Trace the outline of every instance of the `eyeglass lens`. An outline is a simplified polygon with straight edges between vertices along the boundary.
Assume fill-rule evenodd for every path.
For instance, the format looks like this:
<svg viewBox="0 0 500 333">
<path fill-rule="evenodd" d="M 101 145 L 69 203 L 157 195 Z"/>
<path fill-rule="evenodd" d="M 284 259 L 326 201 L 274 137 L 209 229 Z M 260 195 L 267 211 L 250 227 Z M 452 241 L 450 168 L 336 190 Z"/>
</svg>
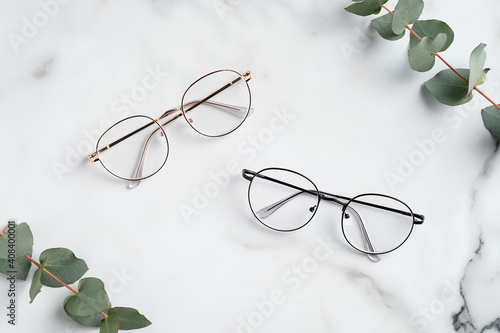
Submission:
<svg viewBox="0 0 500 333">
<path fill-rule="evenodd" d="M 122 179 L 133 180 L 144 179 L 156 173 L 164 164 L 168 155 L 168 142 L 163 130 L 153 119 L 145 116 L 134 116 L 124 119 L 111 127 L 102 135 L 97 144 L 97 151 L 100 151 L 99 155 L 99 159 L 102 164 L 109 172 Z M 107 149 L 108 146 L 112 146 L 112 149 Z"/>
<path fill-rule="evenodd" d="M 254 214 L 260 222 L 272 229 L 283 231 L 288 231 L 295 230 L 302 227 L 312 219 L 319 203 L 319 197 L 317 189 L 313 183 L 303 176 L 293 172 L 277 169 L 268 169 L 260 172 L 255 176 L 250 184 L 248 196 L 251 208 Z M 307 189 L 307 192 L 301 189 Z M 287 185 L 279 182 L 287 183 Z"/>
<path fill-rule="evenodd" d="M 404 243 L 411 233 L 413 226 L 413 214 L 407 205 L 396 199 L 383 195 L 371 194 L 367 194 L 358 196 L 352 199 L 347 206 L 342 215 L 342 230 L 346 239 L 352 246 L 360 251 L 367 253 L 384 253 L 389 252 L 397 248 Z M 377 206 L 391 209 L 393 210 L 377 208 Z"/>
<path fill-rule="evenodd" d="M 181 107 L 185 117 L 188 122 L 195 130 L 204 135 L 209 136 L 219 136 L 227 134 L 238 128 L 245 119 L 248 114 L 250 107 L 250 90 L 245 80 L 239 73 L 229 70 L 221 70 L 207 75 L 194 82 L 186 91 L 182 98 Z"/>
</svg>

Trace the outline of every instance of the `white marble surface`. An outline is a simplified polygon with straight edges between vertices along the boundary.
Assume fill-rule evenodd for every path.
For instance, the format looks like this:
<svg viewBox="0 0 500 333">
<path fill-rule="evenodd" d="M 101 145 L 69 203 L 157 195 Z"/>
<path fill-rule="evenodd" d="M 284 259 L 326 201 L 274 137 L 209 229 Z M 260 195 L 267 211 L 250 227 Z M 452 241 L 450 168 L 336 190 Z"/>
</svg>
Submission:
<svg viewBox="0 0 500 333">
<path fill-rule="evenodd" d="M 35 236 L 34 257 L 50 247 L 68 247 L 91 267 L 86 276 L 97 276 L 105 282 L 114 306 L 135 306 L 154 323 L 140 332 L 498 332 L 500 328 L 499 202 L 500 196 L 500 162 L 496 145 L 482 125 L 480 109 L 488 103 L 479 96 L 469 106 L 447 107 L 436 102 L 420 85 L 445 66 L 439 62 L 431 72 L 422 74 L 410 71 L 406 57 L 407 39 L 394 42 L 384 41 L 369 26 L 370 18 L 354 17 L 343 10 L 350 1 L 317 0 L 313 1 L 161 1 L 113 0 L 67 1 L 57 7 L 42 8 L 44 1 L 1 2 L 0 142 L 2 185 L 0 193 L 0 225 L 12 218 L 29 223 Z M 253 218 L 246 200 L 248 181 L 233 173 L 210 199 L 198 196 L 214 183 L 213 175 L 225 172 L 228 164 L 255 170 L 270 166 L 290 167 L 311 177 L 321 189 L 347 195 L 376 191 L 396 196 L 427 217 L 424 224 L 416 227 L 408 242 L 376 264 L 349 248 L 341 237 L 339 208 L 325 204 L 308 228 L 284 235 L 264 228 Z M 134 190 L 127 190 L 124 183 L 108 175 L 100 166 L 84 159 L 105 124 L 136 113 L 154 116 L 179 103 L 183 90 L 196 78 L 219 67 L 253 71 L 251 87 L 255 112 L 233 135 L 218 139 L 202 138 L 181 121 L 168 129 L 171 152 L 164 170 Z M 456 31 L 455 43 L 442 55 L 457 67 L 466 67 L 471 50 L 482 41 L 487 44 L 489 79 L 483 89 L 500 101 L 500 26 L 498 1 L 427 0 L 422 18 L 444 19 Z M 66 316 L 61 307 L 68 290 L 44 288 L 33 304 L 29 304 L 29 283 L 18 283 L 18 325 L 10 327 L 5 316 L 7 281 L 0 281 L 1 332 L 98 332 L 96 328 L 82 328 Z M 125 99 L 137 91 L 151 71 L 156 73 L 154 86 L 144 97 Z M 425 155 L 418 144 L 438 137 Z M 412 158 L 420 164 L 403 171 L 402 161 Z M 398 183 L 388 182 L 387 173 L 402 173 Z M 181 213 L 188 205 L 197 213 L 188 217 Z M 280 127 L 266 137 L 275 121 Z M 29 30 L 35 19 L 39 27 Z M 12 42 L 13 34 L 23 38 Z M 214 7 L 223 4 L 223 13 Z M 321 260 L 314 255 L 323 250 Z"/>
</svg>

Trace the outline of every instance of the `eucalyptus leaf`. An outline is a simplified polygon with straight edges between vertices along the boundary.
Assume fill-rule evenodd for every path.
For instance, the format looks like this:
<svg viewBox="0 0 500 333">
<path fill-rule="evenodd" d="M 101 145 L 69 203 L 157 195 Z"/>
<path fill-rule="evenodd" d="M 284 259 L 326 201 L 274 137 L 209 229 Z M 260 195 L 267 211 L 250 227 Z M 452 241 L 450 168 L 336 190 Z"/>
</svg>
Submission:
<svg viewBox="0 0 500 333">
<path fill-rule="evenodd" d="M 468 102 L 473 98 L 472 94 L 468 92 L 468 83 L 450 69 L 447 69 L 440 72 L 433 78 L 424 83 L 426 87 L 441 103 L 452 106 L 460 105 Z M 457 69 L 458 72 L 465 78 L 469 77 L 469 69 Z"/>
<path fill-rule="evenodd" d="M 85 278 L 79 281 L 79 293 L 76 295 L 67 297 L 64 302 L 64 309 L 68 316 L 80 324 L 85 326 L 100 327 L 103 316 L 101 312 L 107 313 L 111 306 L 108 296 L 104 288 L 104 284 L 99 278 Z"/>
<path fill-rule="evenodd" d="M 468 87 L 469 94 L 474 88 L 479 81 L 480 81 L 483 74 L 484 65 L 486 60 L 486 53 L 484 50 L 487 44 L 481 43 L 472 51 L 470 58 L 470 73 Z"/>
<path fill-rule="evenodd" d="M 496 106 L 492 105 L 492 106 L 487 107 L 482 110 L 481 113 L 483 120 L 484 125 L 497 141 L 500 141 L 500 111 Z"/>
<path fill-rule="evenodd" d="M 345 10 L 354 14 L 362 16 L 366 16 L 374 14 L 378 14 L 381 10 L 383 4 L 384 4 L 389 0 L 363 0 L 365 1 L 356 2 L 345 8 Z"/>
<path fill-rule="evenodd" d="M 404 31 L 400 34 L 395 34 L 392 30 L 392 25 L 393 15 L 390 13 L 388 13 L 373 20 L 372 19 L 372 24 L 382 38 L 389 40 L 397 40 L 403 37 L 405 33 L 405 31 Z"/>
<path fill-rule="evenodd" d="M 483 84 L 486 80 L 486 76 L 487 74 L 490 70 L 490 68 L 485 68 L 483 71 L 483 72 L 480 78 L 476 84 L 476 86 L 479 86 Z"/>
<path fill-rule="evenodd" d="M 110 310 L 107 315 L 108 317 L 102 320 L 100 325 L 100 329 L 99 333 L 115 333 L 119 331 L 119 324 L 118 313 L 114 312 Z"/>
<path fill-rule="evenodd" d="M 407 25 L 416 22 L 420 16 L 423 10 L 424 6 L 423 0 L 399 0 L 395 8 L 393 13 L 394 15 L 392 24 L 392 28 L 393 32 L 397 35 L 403 33 Z"/>
<path fill-rule="evenodd" d="M 16 279 L 22 280 L 26 280 L 31 267 L 31 261 L 25 257 L 27 255 L 31 257 L 33 245 L 33 235 L 27 223 L 24 222 L 19 224 L 14 223 L 13 234 L 15 255 L 13 259 L 9 257 L 9 250 L 12 256 L 12 241 L 9 243 L 8 233 L 9 229 L 7 225 L 4 231 L 5 237 L 0 237 L 0 273 L 8 275 L 15 275 Z"/>
<path fill-rule="evenodd" d="M 119 320 L 119 328 L 123 330 L 127 330 L 138 329 L 151 325 L 151 323 L 144 315 L 140 314 L 137 310 L 133 308 L 123 307 L 116 307 L 109 310 L 108 314 L 111 313 L 117 313 Z"/>
<path fill-rule="evenodd" d="M 411 48 L 408 52 L 410 67 L 414 70 L 420 72 L 424 72 L 430 70 L 434 66 L 435 62 L 435 54 L 439 52 L 446 43 L 447 37 L 445 33 L 439 33 L 435 38 L 429 37 L 424 37 L 420 43 Z"/>
<path fill-rule="evenodd" d="M 32 281 L 29 292 L 30 298 L 30 303 L 32 303 L 37 295 L 41 292 L 42 285 L 41 280 L 41 278 L 43 270 L 43 265 L 41 265 L 41 267 L 36 270 L 33 276 Z"/>
<path fill-rule="evenodd" d="M 71 284 L 77 281 L 87 272 L 88 268 L 84 260 L 77 258 L 71 250 L 64 248 L 51 248 L 53 249 L 48 249 L 42 252 L 40 256 L 40 263 L 43 264 L 48 271 L 67 284 Z M 44 272 L 41 277 L 41 283 L 46 286 L 55 288 L 64 286 L 63 285 Z"/>
<path fill-rule="evenodd" d="M 452 43 L 454 39 L 454 33 L 452 29 L 444 22 L 437 20 L 420 20 L 413 23 L 412 29 L 418 36 L 422 38 L 427 37 L 431 37 L 435 38 L 439 33 L 445 33 L 447 37 L 446 43 L 439 52 L 445 51 Z M 418 44 L 421 41 L 414 35 L 410 33 L 410 48 L 411 48 Z"/>
</svg>

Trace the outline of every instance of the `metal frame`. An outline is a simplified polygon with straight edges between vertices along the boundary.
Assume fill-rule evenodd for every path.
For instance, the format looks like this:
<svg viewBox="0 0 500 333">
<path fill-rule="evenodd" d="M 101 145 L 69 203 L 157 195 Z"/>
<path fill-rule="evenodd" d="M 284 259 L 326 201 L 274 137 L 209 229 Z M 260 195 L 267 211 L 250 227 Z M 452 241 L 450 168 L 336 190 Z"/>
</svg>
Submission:
<svg viewBox="0 0 500 333">
<path fill-rule="evenodd" d="M 414 213 L 407 204 L 396 198 L 384 194 L 372 193 L 367 193 L 358 195 L 352 198 L 320 191 L 314 183 L 309 178 L 298 172 L 289 169 L 272 167 L 263 169 L 257 172 L 246 169 L 242 169 L 242 177 L 250 181 L 248 192 L 248 200 L 250 208 L 253 214 L 264 226 L 277 231 L 285 232 L 294 231 L 302 228 L 308 224 L 314 217 L 319 207 L 320 200 L 330 201 L 342 206 L 341 226 L 343 235 L 349 245 L 358 251 L 367 254 L 372 261 L 380 261 L 379 255 L 391 252 L 400 247 L 409 237 L 415 224 L 422 224 L 425 218 L 423 215 Z M 349 206 L 353 202 L 400 214 L 411 217 L 413 221 L 412 226 L 406 238 L 396 248 L 386 251 L 376 251 L 365 228 L 361 218 L 357 219 L 360 224 L 360 228 L 365 246 L 373 251 L 366 251 L 355 246 L 347 239 L 344 229 L 344 217 L 346 217 L 346 213 L 350 213 L 357 214 L 357 212 Z M 302 226 L 291 229 L 278 229 L 266 224 L 261 218 L 268 216 L 278 209 L 284 204 L 292 199 L 297 195 L 305 193 L 317 196 L 317 201 L 316 206 L 311 207 L 311 217 Z M 251 185 L 256 176 L 257 177 L 299 190 L 299 192 L 278 201 L 256 211 L 252 206 L 250 195 Z M 314 189 L 306 189 L 263 174 L 262 173 L 271 170 L 275 170 L 293 173 L 309 181 L 314 187 Z M 380 196 L 395 200 L 407 207 L 409 211 L 405 211 L 364 201 L 358 199 L 367 195 Z"/>
<path fill-rule="evenodd" d="M 96 144 L 96 150 L 87 157 L 90 162 L 95 162 L 99 161 L 106 170 L 113 175 L 121 179 L 127 180 L 133 182 L 128 186 L 131 188 L 136 187 L 141 181 L 154 175 L 163 167 L 168 157 L 169 144 L 163 127 L 174 120 L 183 116 L 191 127 L 197 132 L 208 137 L 220 137 L 229 134 L 239 128 L 253 110 L 251 108 L 251 92 L 247 82 L 252 78 L 252 73 L 248 71 L 242 74 L 230 69 L 221 69 L 209 73 L 201 77 L 195 81 L 187 88 L 182 97 L 180 106 L 168 110 L 163 113 L 156 119 L 143 115 L 136 115 L 125 118 L 117 122 L 108 128 L 99 138 Z M 133 178 L 120 176 L 108 169 L 100 159 L 100 154 L 132 136 L 155 124 L 158 125 L 162 132 L 161 135 L 165 135 L 167 147 L 167 154 L 164 161 L 158 170 L 149 175 Z M 210 135 L 202 132 L 194 127 L 191 120 L 187 117 L 187 113 L 203 103 L 206 103 L 232 113 L 243 119 L 231 130 L 218 135 Z M 234 72 L 238 77 L 199 101 L 194 101 L 184 102 L 185 97 L 190 88 L 201 80 L 211 75 L 225 71 Z M 245 83 L 249 94 L 249 102 L 248 106 L 238 106 L 225 104 L 208 100 L 241 80 Z M 99 149 L 99 144 L 104 135 L 113 127 L 128 119 L 143 116 L 152 121 L 126 135 Z M 140 157 L 138 165 L 134 174 L 141 175 L 142 165 L 144 159 Z M 145 143 L 141 156 L 145 154 L 149 138 Z M 158 132 L 158 128 L 153 131 L 149 137 Z M 163 122 L 169 115 L 171 118 Z"/>
</svg>

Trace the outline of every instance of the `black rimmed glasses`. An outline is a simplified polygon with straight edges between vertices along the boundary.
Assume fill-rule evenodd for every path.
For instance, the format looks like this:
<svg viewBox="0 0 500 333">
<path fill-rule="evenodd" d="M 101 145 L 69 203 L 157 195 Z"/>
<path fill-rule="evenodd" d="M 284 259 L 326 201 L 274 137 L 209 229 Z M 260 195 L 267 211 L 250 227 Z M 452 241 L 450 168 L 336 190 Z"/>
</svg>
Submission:
<svg viewBox="0 0 500 333">
<path fill-rule="evenodd" d="M 256 218 L 265 226 L 277 231 L 292 231 L 300 229 L 310 222 L 316 213 L 321 200 L 332 202 L 342 206 L 341 223 L 341 228 L 345 239 L 353 248 L 368 255 L 371 260 L 380 261 L 380 255 L 393 251 L 401 246 L 409 237 L 415 224 L 421 224 L 425 221 L 423 215 L 413 213 L 409 206 L 400 200 L 390 196 L 382 194 L 370 193 L 358 195 L 352 198 L 320 191 L 310 179 L 299 173 L 291 170 L 280 168 L 267 168 L 257 172 L 246 169 L 242 171 L 243 177 L 250 181 L 248 192 L 249 205 Z"/>
<path fill-rule="evenodd" d="M 252 111 L 251 106 L 251 93 L 247 82 L 253 77 L 250 71 L 241 74 L 233 70 L 223 69 L 206 74 L 190 85 L 184 93 L 179 106 L 168 110 L 155 119 L 144 115 L 131 116 L 117 122 L 104 132 L 97 142 L 95 152 L 89 155 L 88 159 L 92 162 L 99 161 L 106 170 L 116 177 L 130 181 L 129 188 L 136 187 L 142 180 L 152 176 L 158 172 L 166 162 L 169 151 L 169 145 L 164 126 L 176 119 L 183 116 L 188 123 L 196 132 L 209 137 L 219 137 L 229 134 L 238 128 Z"/>
</svg>

